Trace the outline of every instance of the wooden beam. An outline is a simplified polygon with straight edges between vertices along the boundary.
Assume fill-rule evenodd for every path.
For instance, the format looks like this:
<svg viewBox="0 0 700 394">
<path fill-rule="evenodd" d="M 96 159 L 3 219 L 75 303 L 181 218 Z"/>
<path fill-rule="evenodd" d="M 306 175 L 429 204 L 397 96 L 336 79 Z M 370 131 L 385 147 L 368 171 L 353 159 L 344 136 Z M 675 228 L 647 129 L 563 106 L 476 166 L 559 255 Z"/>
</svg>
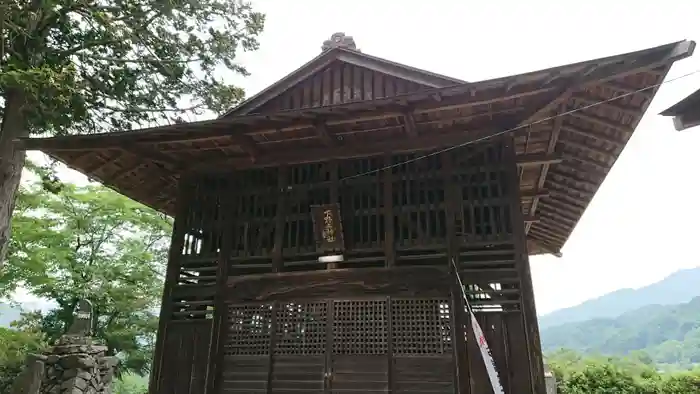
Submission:
<svg viewBox="0 0 700 394">
<path fill-rule="evenodd" d="M 228 137 L 242 148 L 242 150 L 249 155 L 251 162 L 255 162 L 261 154 L 258 146 L 253 139 L 248 136 L 240 134 L 233 134 Z"/>
<path fill-rule="evenodd" d="M 369 295 L 419 295 L 423 297 L 448 295 L 450 290 L 448 285 L 452 279 L 447 268 L 429 267 L 382 268 L 358 270 L 350 269 L 341 269 L 306 272 L 252 275 L 229 278 L 226 298 L 230 301 L 240 302 L 293 300 L 307 298 L 341 298 L 360 294 Z"/>
<path fill-rule="evenodd" d="M 338 145 L 337 140 L 329 131 L 325 123 L 319 122 L 315 127 L 316 134 L 322 141 L 325 145 L 334 147 Z"/>
<path fill-rule="evenodd" d="M 559 138 L 563 122 L 563 116 L 554 117 L 554 123 L 548 144 L 547 153 L 551 154 L 555 152 Z M 550 168 L 550 164 L 545 163 L 541 169 L 536 187 L 539 188 L 543 188 Z M 539 203 L 539 197 L 534 197 L 529 210 L 529 215 L 534 215 Z M 525 230 L 525 235 L 527 235 L 533 224 L 531 221 L 530 223 L 526 223 Z M 559 111 L 560 113 L 564 112 L 566 108 L 566 104 L 560 104 Z"/>
<path fill-rule="evenodd" d="M 418 137 L 418 133 L 416 127 L 415 119 L 413 113 L 409 112 L 406 112 L 403 116 L 403 120 L 404 128 L 407 134 L 412 138 Z"/>
<path fill-rule="evenodd" d="M 524 216 L 523 219 L 524 223 L 536 223 L 540 221 L 540 217 L 534 216 Z"/>
<path fill-rule="evenodd" d="M 522 198 L 545 198 L 550 196 L 551 195 L 550 191 L 546 190 L 547 189 L 535 188 L 537 189 L 532 189 L 521 191 L 520 196 Z"/>
<path fill-rule="evenodd" d="M 403 153 L 421 151 L 426 151 L 468 143 L 499 135 L 500 130 L 496 129 L 474 130 L 464 130 L 464 126 L 458 126 L 439 134 L 422 135 L 416 138 L 396 140 L 385 140 L 370 144 L 354 145 L 347 145 L 331 148 L 311 149 L 270 153 L 257 159 L 255 163 L 235 158 L 225 159 L 193 166 L 191 171 L 212 170 L 221 169 L 227 171 L 234 167 L 238 169 L 274 166 L 284 164 L 295 164 L 316 162 L 334 159 L 343 159 L 381 155 L 386 152 Z"/>
<path fill-rule="evenodd" d="M 184 165 L 166 154 L 164 154 L 154 149 L 150 149 L 136 144 L 129 144 L 121 148 L 125 151 L 140 159 L 146 158 L 150 160 L 159 162 L 169 169 L 179 172 L 184 171 Z"/>
<path fill-rule="evenodd" d="M 540 240 L 536 240 L 532 238 L 528 238 L 528 241 L 534 244 L 539 248 L 547 253 L 554 255 L 556 257 L 560 258 L 562 257 L 562 253 L 556 248 L 552 246 L 546 244 L 546 242 Z"/>
<path fill-rule="evenodd" d="M 516 157 L 518 167 L 519 166 L 528 166 L 548 164 L 557 164 L 563 161 L 562 155 L 551 153 L 537 153 L 535 154 L 521 154 Z"/>
</svg>

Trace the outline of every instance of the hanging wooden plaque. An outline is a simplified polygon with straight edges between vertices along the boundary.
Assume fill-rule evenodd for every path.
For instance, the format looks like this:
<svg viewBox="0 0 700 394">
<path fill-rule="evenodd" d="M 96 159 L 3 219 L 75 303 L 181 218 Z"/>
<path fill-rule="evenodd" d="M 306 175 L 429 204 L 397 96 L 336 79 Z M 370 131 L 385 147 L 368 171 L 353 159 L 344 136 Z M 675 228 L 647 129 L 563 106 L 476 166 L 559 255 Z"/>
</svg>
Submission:
<svg viewBox="0 0 700 394">
<path fill-rule="evenodd" d="M 311 206 L 311 212 L 314 225 L 314 233 L 317 245 L 317 249 L 321 252 L 342 252 L 344 249 L 344 242 L 341 218 L 339 204 L 327 204 L 321 205 Z"/>
</svg>

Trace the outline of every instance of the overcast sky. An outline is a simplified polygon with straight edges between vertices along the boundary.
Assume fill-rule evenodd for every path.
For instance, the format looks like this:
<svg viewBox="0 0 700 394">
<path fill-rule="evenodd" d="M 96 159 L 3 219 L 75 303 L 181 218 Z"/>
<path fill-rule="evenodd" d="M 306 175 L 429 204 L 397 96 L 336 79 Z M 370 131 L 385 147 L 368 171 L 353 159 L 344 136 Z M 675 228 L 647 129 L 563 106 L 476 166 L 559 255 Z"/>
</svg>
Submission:
<svg viewBox="0 0 700 394">
<path fill-rule="evenodd" d="M 259 51 L 243 55 L 240 59 L 252 73 L 251 78 L 232 78 L 252 95 L 281 78 L 318 54 L 322 42 L 338 31 L 352 35 L 362 52 L 469 81 L 493 78 L 642 49 L 684 39 L 700 40 L 700 25 L 690 0 L 672 0 L 643 2 L 627 0 L 590 0 L 578 3 L 548 0 L 515 1 L 501 0 L 480 1 L 434 0 L 429 1 L 369 0 L 338 1 L 320 0 L 257 0 L 256 7 L 267 14 L 267 23 Z M 700 127 L 684 132 L 675 132 L 670 119 L 657 116 L 659 112 L 700 87 L 700 73 L 662 87 L 627 147 L 564 248 L 562 259 L 549 256 L 531 258 L 538 312 L 543 313 L 569 306 L 620 288 L 642 286 L 656 281 L 679 269 L 700 266 L 696 245 L 700 215 L 700 187 L 696 181 L 700 167 Z M 695 56 L 674 65 L 668 79 L 700 69 L 700 53 Z M 65 178 L 75 180 L 79 177 L 66 171 Z"/>
</svg>

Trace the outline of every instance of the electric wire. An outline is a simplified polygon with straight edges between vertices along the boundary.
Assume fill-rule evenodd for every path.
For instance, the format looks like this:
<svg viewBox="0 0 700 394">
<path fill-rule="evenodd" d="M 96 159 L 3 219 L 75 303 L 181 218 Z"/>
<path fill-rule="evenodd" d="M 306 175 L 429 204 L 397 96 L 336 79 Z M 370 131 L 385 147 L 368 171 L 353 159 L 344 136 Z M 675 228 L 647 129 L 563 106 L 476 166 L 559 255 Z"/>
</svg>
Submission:
<svg viewBox="0 0 700 394">
<path fill-rule="evenodd" d="M 662 85 L 680 80 L 687 77 L 700 73 L 700 68 L 693 71 L 640 89 L 632 91 L 604 100 L 592 103 L 588 105 L 563 112 L 547 117 L 511 128 L 497 132 L 493 134 L 444 148 L 403 161 L 358 174 L 352 175 L 339 179 L 340 183 L 341 182 L 381 172 L 397 167 L 424 159 L 459 148 L 485 141 L 512 132 L 552 120 L 559 117 L 568 115 L 590 108 L 617 100 L 635 94 L 656 88 Z"/>
</svg>

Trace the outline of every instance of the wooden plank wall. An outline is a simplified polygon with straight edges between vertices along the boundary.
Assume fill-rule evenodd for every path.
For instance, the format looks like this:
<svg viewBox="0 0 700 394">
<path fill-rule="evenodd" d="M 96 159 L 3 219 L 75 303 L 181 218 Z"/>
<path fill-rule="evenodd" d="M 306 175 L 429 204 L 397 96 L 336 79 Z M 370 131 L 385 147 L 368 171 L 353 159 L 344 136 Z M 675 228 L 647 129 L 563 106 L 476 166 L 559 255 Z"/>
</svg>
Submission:
<svg viewBox="0 0 700 394">
<path fill-rule="evenodd" d="M 419 84 L 350 64 L 336 61 L 324 69 L 316 73 L 255 110 L 254 113 L 273 113 L 282 110 L 298 109 L 377 99 L 411 93 L 428 87 Z"/>
<path fill-rule="evenodd" d="M 158 392 L 174 394 L 201 394 L 205 393 L 209 356 L 211 332 L 212 327 L 211 320 L 200 320 L 196 322 L 173 321 L 166 326 L 163 354 L 162 372 L 158 377 Z"/>
<path fill-rule="evenodd" d="M 273 374 L 281 374 L 295 355 L 278 354 L 279 360 L 272 358 L 278 336 L 271 331 L 261 337 L 258 353 L 242 358 L 231 358 L 232 304 L 251 309 L 246 316 L 268 316 L 270 327 L 278 327 L 280 302 L 303 302 L 346 299 L 355 301 L 358 295 L 421 299 L 444 296 L 450 310 L 454 356 L 445 362 L 453 366 L 451 383 L 463 393 L 488 392 L 488 381 L 467 318 L 461 310 L 460 294 L 449 274 L 449 258 L 456 258 L 466 289 L 491 346 L 508 393 L 539 393 L 541 358 L 517 185 L 517 169 L 511 139 L 503 138 L 485 144 L 469 146 L 411 162 L 415 155 L 390 155 L 360 159 L 240 171 L 227 178 L 201 177 L 183 184 L 182 212 L 176 220 L 154 370 L 156 377 L 168 372 L 164 350 L 168 323 L 206 321 L 213 323 L 208 384 L 211 393 L 223 391 L 232 371 L 248 371 L 260 379 L 246 379 L 267 391 Z M 345 261 L 330 266 L 318 261 L 309 206 L 339 202 L 345 237 Z M 309 391 L 318 384 L 313 365 L 328 365 L 328 348 L 321 354 L 304 354 L 309 370 Z M 392 349 L 395 360 L 386 370 L 389 388 L 398 390 L 403 365 L 410 368 Z M 431 284 L 428 274 L 411 270 L 437 269 Z M 270 303 L 265 311 L 254 309 L 263 299 Z M 329 315 L 335 306 L 327 305 Z M 359 365 L 372 365 L 369 359 Z"/>
<path fill-rule="evenodd" d="M 197 182 L 183 182 L 178 203 L 178 213 L 175 222 L 168 264 L 149 391 L 154 394 L 205 394 L 209 377 L 210 353 L 214 317 L 215 285 L 217 281 L 217 269 L 223 238 L 221 219 L 221 198 L 225 196 L 223 183 L 201 181 Z"/>
</svg>

